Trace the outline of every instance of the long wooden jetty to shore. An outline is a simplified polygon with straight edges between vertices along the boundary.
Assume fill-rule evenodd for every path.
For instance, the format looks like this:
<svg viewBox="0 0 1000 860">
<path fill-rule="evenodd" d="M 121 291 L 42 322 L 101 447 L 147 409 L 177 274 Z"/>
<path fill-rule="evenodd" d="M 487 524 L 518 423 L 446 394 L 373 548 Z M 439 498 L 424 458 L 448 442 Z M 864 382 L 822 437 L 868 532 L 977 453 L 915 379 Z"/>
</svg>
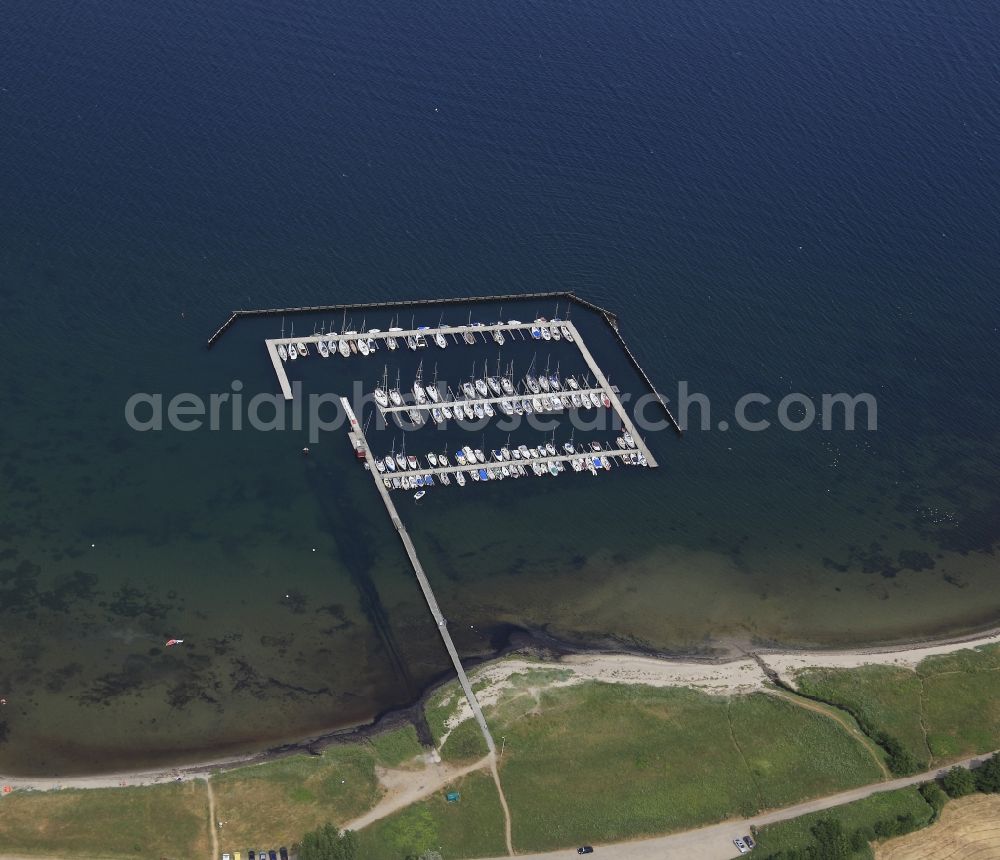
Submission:
<svg viewBox="0 0 1000 860">
<path fill-rule="evenodd" d="M 424 597 L 446 649 L 451 659 L 473 714 L 483 735 L 490 753 L 495 754 L 495 744 L 481 708 L 469 681 L 447 626 L 447 621 L 440 608 L 412 541 L 378 472 L 363 429 L 357 420 L 347 398 L 341 398 L 343 407 L 349 420 L 350 434 L 355 451 L 364 451 L 365 460 L 392 522 L 398 533 L 411 564 Z"/>
</svg>

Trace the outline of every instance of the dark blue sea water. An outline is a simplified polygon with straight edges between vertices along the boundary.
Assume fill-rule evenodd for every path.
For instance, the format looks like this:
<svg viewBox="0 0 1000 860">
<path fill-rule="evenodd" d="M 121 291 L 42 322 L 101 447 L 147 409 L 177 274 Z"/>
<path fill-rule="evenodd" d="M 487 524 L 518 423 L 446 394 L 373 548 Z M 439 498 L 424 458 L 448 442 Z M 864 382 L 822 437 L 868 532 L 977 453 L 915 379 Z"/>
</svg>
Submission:
<svg viewBox="0 0 1000 860">
<path fill-rule="evenodd" d="M 248 394 L 276 388 L 260 339 L 278 334 L 280 319 L 240 323 L 209 353 L 204 339 L 233 309 L 566 289 L 613 309 L 640 361 L 671 400 L 681 380 L 712 398 L 713 429 L 743 393 L 872 393 L 878 400 L 878 432 L 703 431 L 650 436 L 662 469 L 440 491 L 403 513 L 466 656 L 490 654 L 515 627 L 580 642 L 691 652 L 749 643 L 822 644 L 882 641 L 968 630 L 999 618 L 997 446 L 1000 107 L 999 12 L 991 2 L 629 3 L 223 3 L 7 0 L 0 36 L 0 386 L 0 696 L 0 771 L 61 773 L 187 759 L 252 748 L 358 722 L 412 700 L 449 666 L 382 506 L 337 433 L 300 455 L 305 433 L 193 432 L 133 433 L 123 419 L 129 394 L 227 391 L 240 378 Z M 296 368 L 308 390 L 338 390 L 356 376 L 373 385 L 385 361 Z M 600 326 L 578 317 L 621 389 L 641 395 L 643 388 Z M 425 431 L 411 446 L 436 449 L 436 436 Z M 391 314 L 369 314 L 366 325 L 387 327 Z M 297 332 L 330 321 L 298 317 Z M 184 649 L 163 650 L 169 636 L 185 637 Z"/>
</svg>

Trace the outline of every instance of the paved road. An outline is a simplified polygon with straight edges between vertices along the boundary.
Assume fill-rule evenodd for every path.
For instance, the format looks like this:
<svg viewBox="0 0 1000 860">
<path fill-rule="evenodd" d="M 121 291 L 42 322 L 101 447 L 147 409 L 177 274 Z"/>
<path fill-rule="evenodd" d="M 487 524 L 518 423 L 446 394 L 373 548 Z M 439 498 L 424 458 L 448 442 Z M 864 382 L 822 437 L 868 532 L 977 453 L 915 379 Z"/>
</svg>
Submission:
<svg viewBox="0 0 1000 860">
<path fill-rule="evenodd" d="M 594 860 L 729 860 L 740 855 L 731 840 L 748 833 L 752 824 L 758 827 L 845 804 L 882 792 L 917 784 L 935 778 L 953 765 L 968 767 L 978 764 L 992 754 L 988 753 L 913 776 L 869 785 L 773 811 L 743 820 L 733 820 L 686 832 L 665 836 L 601 846 L 595 845 Z M 574 847 L 551 852 L 515 855 L 522 860 L 555 860 L 577 855 Z M 490 858 L 490 860 L 507 860 L 507 858 Z"/>
</svg>

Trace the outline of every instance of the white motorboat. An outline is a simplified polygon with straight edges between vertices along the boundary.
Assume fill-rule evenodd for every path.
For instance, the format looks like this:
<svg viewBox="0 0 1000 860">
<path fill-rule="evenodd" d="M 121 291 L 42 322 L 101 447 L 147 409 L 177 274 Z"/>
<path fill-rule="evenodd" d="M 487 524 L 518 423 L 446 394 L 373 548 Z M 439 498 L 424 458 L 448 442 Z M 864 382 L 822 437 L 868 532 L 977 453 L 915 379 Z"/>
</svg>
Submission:
<svg viewBox="0 0 1000 860">
<path fill-rule="evenodd" d="M 500 378 L 500 383 L 503 393 L 509 397 L 514 395 L 514 388 L 510 376 L 505 376 Z"/>
<path fill-rule="evenodd" d="M 503 393 L 501 386 L 497 378 L 493 376 L 489 376 L 486 380 L 490 390 L 492 391 L 495 396 L 501 396 Z"/>
<path fill-rule="evenodd" d="M 557 456 L 557 450 L 552 442 L 547 442 L 545 445 L 545 450 L 549 456 Z"/>
<path fill-rule="evenodd" d="M 446 486 L 450 485 L 450 479 L 447 473 L 439 473 L 438 478 L 442 484 Z"/>
<path fill-rule="evenodd" d="M 300 356 L 304 357 L 308 356 L 309 353 L 307 345 L 303 342 L 299 341 L 297 345 L 298 352 Z"/>
<path fill-rule="evenodd" d="M 395 455 L 395 460 L 401 471 L 405 471 L 407 468 L 407 461 L 406 457 L 404 453 L 400 453 Z"/>
<path fill-rule="evenodd" d="M 549 381 L 547 377 L 543 374 L 537 378 L 537 382 L 542 392 L 548 393 L 550 389 Z"/>
<path fill-rule="evenodd" d="M 493 334 L 493 338 L 498 345 L 502 346 L 505 342 L 504 333 L 499 329 L 495 329 L 492 334 Z"/>
<path fill-rule="evenodd" d="M 368 339 L 364 337 L 360 337 L 357 342 L 357 348 L 359 353 L 365 356 L 369 355 L 371 350 Z"/>
<path fill-rule="evenodd" d="M 482 379 L 476 379 L 474 384 L 479 396 L 484 398 L 489 396 L 489 393 L 486 382 Z"/>
<path fill-rule="evenodd" d="M 442 413 L 447 420 L 452 420 L 453 416 L 452 408 L 448 405 L 442 405 L 441 408 Z"/>
<path fill-rule="evenodd" d="M 475 336 L 471 330 L 467 329 L 463 334 L 463 339 L 467 345 L 474 345 L 476 341 L 475 340 Z"/>
<path fill-rule="evenodd" d="M 611 408 L 612 404 L 610 399 L 606 392 L 602 391 L 600 396 L 603 404 L 605 408 Z"/>
<path fill-rule="evenodd" d="M 341 356 L 346 358 L 350 356 L 351 352 L 350 345 L 348 339 L 344 338 L 339 341 L 338 346 L 338 350 Z"/>
<path fill-rule="evenodd" d="M 570 396 L 571 401 L 573 408 L 581 408 L 581 399 L 579 394 L 574 391 Z"/>
<path fill-rule="evenodd" d="M 636 444 L 633 438 L 629 432 L 623 432 L 622 438 L 627 446 L 630 448 L 637 448 Z"/>
<path fill-rule="evenodd" d="M 356 336 L 357 332 L 353 330 L 349 330 L 343 333 L 347 339 L 341 342 L 346 343 L 351 354 L 357 354 L 358 350 L 357 343 L 354 337 L 350 336 Z M 342 347 L 340 352 L 346 356 Z"/>
<path fill-rule="evenodd" d="M 504 414 L 508 416 L 512 416 L 514 412 L 512 405 L 509 400 L 504 399 L 500 401 L 499 405 Z"/>
<path fill-rule="evenodd" d="M 474 464 L 476 461 L 475 453 L 469 446 L 465 446 L 461 449 L 466 459 L 469 464 Z"/>
<path fill-rule="evenodd" d="M 444 421 L 444 416 L 440 408 L 434 406 L 431 410 L 431 415 L 433 420 L 435 424 L 442 424 Z"/>
<path fill-rule="evenodd" d="M 426 491 L 422 489 L 414 493 L 414 500 L 418 500 L 422 498 L 426 495 Z"/>
<path fill-rule="evenodd" d="M 571 331 L 566 324 L 560 324 L 560 330 L 564 338 L 570 343 L 574 342 L 574 338 Z"/>
<path fill-rule="evenodd" d="M 277 351 L 279 356 L 284 363 L 288 360 L 288 353 L 284 344 L 279 344 L 277 347 Z"/>
<path fill-rule="evenodd" d="M 559 468 L 553 460 L 548 463 L 548 470 L 551 476 L 556 476 L 559 474 Z"/>
<path fill-rule="evenodd" d="M 418 348 L 427 348 L 427 343 L 426 338 L 422 332 L 429 328 L 426 326 L 420 326 L 416 335 L 415 336 L 416 343 Z"/>
<path fill-rule="evenodd" d="M 485 417 L 485 412 L 483 404 L 478 402 L 474 404 L 474 414 L 477 419 L 481 419 Z"/>
<path fill-rule="evenodd" d="M 547 378 L 549 379 L 550 390 L 557 392 L 562 391 L 562 386 L 557 375 L 551 375 Z"/>
<path fill-rule="evenodd" d="M 493 406 L 490 402 L 486 402 L 482 404 L 485 415 L 487 418 L 491 418 L 495 416 L 495 411 Z"/>
<path fill-rule="evenodd" d="M 433 452 L 431 452 L 426 455 L 427 460 L 429 464 L 432 468 L 436 468 L 438 463 L 438 459 L 436 454 Z"/>
<path fill-rule="evenodd" d="M 392 333 L 402 331 L 402 329 L 398 327 L 389 327 L 389 334 L 386 339 L 386 344 L 389 349 L 395 351 L 399 345 L 397 337 Z"/>
<path fill-rule="evenodd" d="M 464 450 L 460 450 L 455 453 L 455 458 L 458 465 L 462 466 L 466 465 L 467 460 L 465 455 Z"/>
<path fill-rule="evenodd" d="M 384 464 L 386 468 L 389 472 L 395 472 L 397 468 L 396 463 L 392 455 L 387 455 L 384 459 Z"/>
<path fill-rule="evenodd" d="M 397 490 L 401 488 L 401 479 L 398 477 L 393 477 L 391 482 L 392 488 Z"/>
<path fill-rule="evenodd" d="M 412 351 L 416 351 L 418 347 L 416 339 L 413 335 L 406 335 L 406 344 L 408 348 Z"/>
<path fill-rule="evenodd" d="M 548 327 L 551 334 L 551 339 L 557 341 L 561 339 L 561 333 L 558 326 L 558 319 L 553 319 L 549 327 Z"/>
<path fill-rule="evenodd" d="M 434 340 L 437 346 L 442 349 L 446 348 L 448 344 L 446 338 L 442 333 L 439 332 L 434 335 Z"/>
<path fill-rule="evenodd" d="M 530 454 L 529 450 L 526 445 L 523 444 L 518 447 L 518 451 L 520 452 L 522 458 L 526 460 L 530 458 Z"/>
<path fill-rule="evenodd" d="M 518 400 L 514 401 L 515 411 L 519 414 L 533 415 L 534 411 L 530 397 L 522 400 Z"/>
<path fill-rule="evenodd" d="M 475 388 L 471 382 L 462 382 L 462 389 L 466 396 L 471 399 L 475 399 L 476 395 Z"/>
<path fill-rule="evenodd" d="M 545 407 L 545 401 L 540 397 L 534 397 L 531 401 L 534 408 L 535 414 L 540 414 L 545 411 L 547 411 Z"/>
<path fill-rule="evenodd" d="M 570 376 L 566 381 L 568 385 L 571 390 L 575 391 L 579 390 L 579 385 L 575 377 Z"/>
<path fill-rule="evenodd" d="M 566 453 L 571 455 L 575 453 L 575 448 L 572 442 L 568 441 L 563 444 L 563 449 Z"/>
<path fill-rule="evenodd" d="M 462 404 L 465 416 L 469 421 L 474 420 L 475 416 L 475 412 L 472 406 L 468 401 Z"/>
<path fill-rule="evenodd" d="M 509 448 L 505 446 L 500 449 L 503 460 L 507 461 L 511 461 L 511 453 Z"/>
<path fill-rule="evenodd" d="M 393 388 L 389 393 L 389 397 L 391 401 L 394 406 L 402 406 L 403 404 L 402 396 L 398 388 Z"/>
<path fill-rule="evenodd" d="M 374 398 L 379 405 L 384 408 L 388 407 L 389 399 L 387 392 L 381 386 L 377 386 L 374 390 L 373 394 Z"/>
<path fill-rule="evenodd" d="M 552 337 L 551 329 L 546 325 L 542 325 L 541 330 L 542 338 L 547 341 L 551 341 Z"/>
<path fill-rule="evenodd" d="M 464 487 L 466 483 L 466 479 L 464 473 L 460 471 L 454 473 L 455 480 L 459 486 Z"/>
<path fill-rule="evenodd" d="M 438 462 L 441 467 L 446 467 L 450 465 L 447 453 L 446 452 L 438 454 Z"/>
<path fill-rule="evenodd" d="M 541 328 L 536 319 L 535 324 L 531 325 L 530 332 L 532 338 L 537 340 L 542 339 Z"/>
<path fill-rule="evenodd" d="M 422 426 L 424 422 L 424 417 L 418 409 L 412 408 L 408 410 L 408 415 L 412 423 L 416 426 Z"/>
<path fill-rule="evenodd" d="M 477 461 L 481 464 L 485 463 L 485 455 L 481 449 L 475 449 L 474 454 Z"/>
<path fill-rule="evenodd" d="M 534 394 L 540 393 L 540 388 L 538 380 L 530 373 L 525 376 L 525 381 L 530 391 Z"/>
<path fill-rule="evenodd" d="M 378 342 L 381 338 L 381 330 L 377 328 L 368 330 L 369 337 L 368 340 L 368 344 L 371 352 L 375 352 L 378 348 Z"/>
<path fill-rule="evenodd" d="M 415 456 L 411 455 L 407 455 L 406 459 L 408 466 L 411 470 L 415 470 L 418 466 L 418 462 Z"/>
<path fill-rule="evenodd" d="M 435 403 L 440 403 L 440 393 L 435 383 L 426 386 L 425 391 L 430 400 Z"/>
</svg>

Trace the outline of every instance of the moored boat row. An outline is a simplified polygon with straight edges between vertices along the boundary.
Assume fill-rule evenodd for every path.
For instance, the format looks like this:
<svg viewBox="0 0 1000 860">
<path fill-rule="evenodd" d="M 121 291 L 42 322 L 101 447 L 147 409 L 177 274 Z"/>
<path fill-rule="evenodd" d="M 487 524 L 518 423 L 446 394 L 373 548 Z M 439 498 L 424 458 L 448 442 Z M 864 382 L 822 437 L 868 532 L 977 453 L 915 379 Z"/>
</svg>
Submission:
<svg viewBox="0 0 1000 860">
<path fill-rule="evenodd" d="M 277 346 L 277 353 L 283 362 L 310 355 L 309 343 L 314 344 L 319 355 L 324 358 L 338 354 L 346 358 L 355 355 L 367 356 L 384 347 L 392 351 L 405 347 L 415 352 L 432 344 L 443 350 L 449 346 L 449 336 L 439 331 L 433 331 L 427 326 L 415 326 L 411 323 L 411 334 L 402 335 L 403 329 L 394 323 L 386 332 L 378 328 L 356 330 L 348 328 L 346 318 L 339 332 L 335 332 L 332 327 L 328 330 L 325 322 L 307 340 L 291 342 L 286 341 L 282 322 L 281 342 Z M 493 327 L 488 331 L 477 331 L 488 326 L 484 323 L 471 321 L 471 313 L 469 322 L 461 328 L 461 339 L 458 332 L 450 332 L 453 343 L 463 342 L 472 346 L 481 338 L 485 344 L 491 339 L 498 345 L 503 346 L 507 337 L 519 336 L 523 340 L 528 336 L 540 340 L 561 340 L 574 341 L 573 334 L 566 322 L 558 319 L 548 320 L 539 317 L 525 332 L 524 323 L 515 319 L 487 324 Z M 496 326 L 509 327 L 506 337 L 503 329 Z M 294 325 L 290 337 L 294 340 Z"/>
<path fill-rule="evenodd" d="M 595 441 L 583 446 L 567 441 L 560 451 L 552 441 L 530 448 L 526 445 L 506 446 L 486 452 L 482 449 L 465 446 L 450 457 L 446 452 L 425 454 L 426 468 L 416 457 L 393 453 L 375 462 L 386 489 L 426 489 L 438 482 L 449 486 L 453 479 L 460 487 L 468 482 L 524 478 L 530 474 L 557 476 L 569 468 L 575 472 L 590 471 L 594 476 L 600 471 L 610 471 L 614 462 L 624 465 L 649 466 L 645 456 L 638 451 L 631 436 L 626 433 L 616 440 L 618 448 L 606 447 Z"/>
</svg>

